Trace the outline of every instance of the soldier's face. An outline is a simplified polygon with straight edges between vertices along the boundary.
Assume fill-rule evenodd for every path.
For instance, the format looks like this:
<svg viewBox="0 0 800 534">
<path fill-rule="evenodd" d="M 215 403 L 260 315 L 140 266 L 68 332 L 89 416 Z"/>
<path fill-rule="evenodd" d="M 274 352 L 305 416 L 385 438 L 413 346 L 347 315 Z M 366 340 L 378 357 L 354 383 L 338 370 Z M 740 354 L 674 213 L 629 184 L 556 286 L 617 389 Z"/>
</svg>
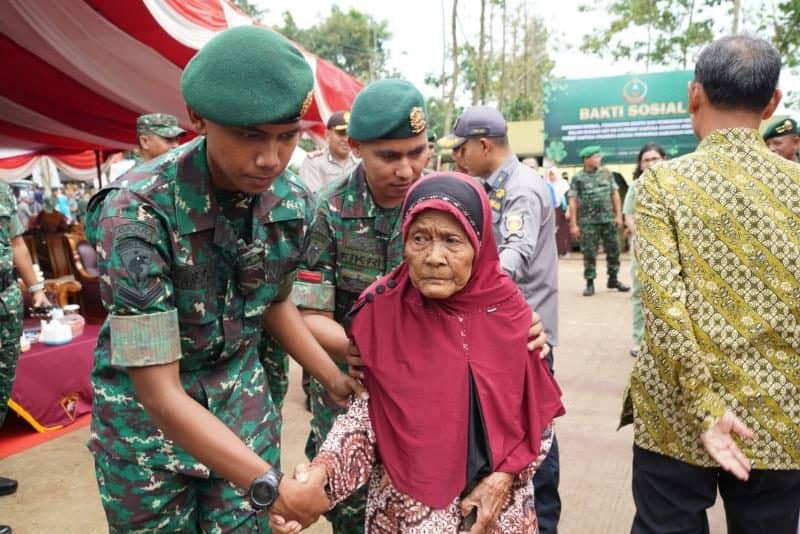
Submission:
<svg viewBox="0 0 800 534">
<path fill-rule="evenodd" d="M 367 182 L 374 201 L 380 206 L 389 208 L 399 206 L 402 202 L 409 188 L 420 176 L 428 158 L 427 141 L 427 135 L 423 132 L 413 137 L 402 139 L 384 139 L 362 143 L 350 139 L 350 145 L 355 155 L 361 158 L 366 172 Z"/>
<path fill-rule="evenodd" d="M 475 252 L 464 229 L 454 216 L 448 213 L 427 209 L 415 217 L 410 226 L 404 245 L 404 255 L 409 268 L 409 277 L 412 283 L 425 297 L 435 299 L 445 299 L 463 289 L 470 279 Z"/>
<path fill-rule="evenodd" d="M 165 138 L 153 133 L 139 134 L 140 152 L 143 160 L 146 161 L 157 157 L 165 153 L 171 149 L 179 145 L 179 138 Z"/>
<path fill-rule="evenodd" d="M 800 136 L 796 135 L 785 135 L 771 138 L 766 141 L 767 147 L 774 153 L 788 160 L 795 161 L 797 156 L 796 155 L 800 146 Z"/>
<path fill-rule="evenodd" d="M 327 130 L 326 138 L 328 142 L 329 150 L 334 157 L 341 160 L 349 156 L 351 151 L 347 139 L 346 131 Z"/>
<path fill-rule="evenodd" d="M 584 166 L 587 170 L 592 171 L 596 170 L 600 167 L 602 160 L 602 154 L 598 153 L 584 159 Z"/>
<path fill-rule="evenodd" d="M 194 123 L 196 131 L 207 136 L 207 157 L 213 183 L 216 187 L 228 191 L 236 191 L 253 195 L 262 193 L 268 190 L 277 177 L 283 173 L 299 140 L 300 131 L 299 122 L 280 124 L 264 124 L 248 127 L 236 127 L 220 125 L 202 118 L 199 123 Z"/>
</svg>

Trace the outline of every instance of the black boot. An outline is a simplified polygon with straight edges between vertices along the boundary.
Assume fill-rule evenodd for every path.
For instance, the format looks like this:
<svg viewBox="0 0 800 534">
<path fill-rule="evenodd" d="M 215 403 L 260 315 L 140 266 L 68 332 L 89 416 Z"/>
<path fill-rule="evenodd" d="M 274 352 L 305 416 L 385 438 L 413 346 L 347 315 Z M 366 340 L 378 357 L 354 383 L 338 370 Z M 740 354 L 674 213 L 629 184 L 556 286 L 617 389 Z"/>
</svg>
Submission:
<svg viewBox="0 0 800 534">
<path fill-rule="evenodd" d="M 586 282 L 586 287 L 583 292 L 583 296 L 593 296 L 595 292 L 594 284 L 593 283 L 593 279 L 587 279 Z"/>
<path fill-rule="evenodd" d="M 624 284 L 618 280 L 616 276 L 609 276 L 607 284 L 607 288 L 612 289 L 616 289 L 621 292 L 626 292 L 630 290 L 630 287 Z"/>
<path fill-rule="evenodd" d="M 17 489 L 17 481 L 15 480 L 3 477 L 0 477 L 0 496 L 9 495 L 14 493 Z"/>
<path fill-rule="evenodd" d="M 2 525 L 0 525 L 0 534 L 12 534 L 12 530 L 10 526 Z"/>
</svg>

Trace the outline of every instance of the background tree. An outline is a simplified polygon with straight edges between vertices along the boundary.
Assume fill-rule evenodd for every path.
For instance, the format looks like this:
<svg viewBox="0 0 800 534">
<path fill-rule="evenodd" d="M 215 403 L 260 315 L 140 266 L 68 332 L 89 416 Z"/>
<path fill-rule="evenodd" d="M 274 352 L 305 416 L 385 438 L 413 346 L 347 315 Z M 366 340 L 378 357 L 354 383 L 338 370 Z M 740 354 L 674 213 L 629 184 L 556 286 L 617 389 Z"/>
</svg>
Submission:
<svg viewBox="0 0 800 534">
<path fill-rule="evenodd" d="M 327 18 L 312 27 L 305 29 L 298 28 L 290 12 L 283 12 L 283 26 L 274 28 L 275 30 L 306 48 L 313 53 L 329 61 L 360 80 L 367 83 L 387 75 L 386 64 L 388 56 L 384 44 L 391 36 L 387 29 L 388 21 L 378 21 L 354 8 L 344 13 L 337 5 L 333 5 Z"/>
<path fill-rule="evenodd" d="M 260 20 L 267 10 L 259 7 L 255 5 L 249 0 L 231 0 L 234 5 L 239 8 L 242 12 L 256 20 Z"/>
<path fill-rule="evenodd" d="M 776 4 L 774 0 L 752 0 L 745 2 L 738 0 L 612 0 L 580 6 L 581 11 L 609 13 L 612 17 L 609 23 L 584 35 L 581 50 L 601 56 L 643 62 L 647 71 L 652 66 L 690 68 L 701 47 L 719 36 L 740 32 L 749 32 L 770 39 L 783 55 L 785 63 L 791 67 L 800 65 L 798 54 L 800 46 L 800 35 L 795 30 L 800 23 L 800 0 L 785 0 Z"/>
</svg>

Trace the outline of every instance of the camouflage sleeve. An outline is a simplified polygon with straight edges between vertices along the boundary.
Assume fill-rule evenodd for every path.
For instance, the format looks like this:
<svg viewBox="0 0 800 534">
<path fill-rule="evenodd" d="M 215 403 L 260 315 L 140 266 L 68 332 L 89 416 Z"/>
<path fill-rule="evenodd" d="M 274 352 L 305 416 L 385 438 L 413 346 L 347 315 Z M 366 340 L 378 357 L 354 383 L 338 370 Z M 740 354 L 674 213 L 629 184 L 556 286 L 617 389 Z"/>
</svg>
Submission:
<svg viewBox="0 0 800 534">
<path fill-rule="evenodd" d="M 92 233 L 98 253 L 101 293 L 110 317 L 112 364 L 123 367 L 133 367 L 171 363 L 181 358 L 177 312 L 173 300 L 173 284 L 170 275 L 169 235 L 161 219 L 147 203 L 129 191 L 120 190 L 109 194 L 102 204 L 102 210 Z"/>
<path fill-rule="evenodd" d="M 5 219 L 7 215 L 8 232 L 7 236 L 9 241 L 23 234 L 24 230 L 16 214 L 17 210 L 16 202 L 11 188 L 5 184 L 0 184 L 0 205 L 0 213 Z"/>
<path fill-rule="evenodd" d="M 292 293 L 292 298 L 295 305 L 302 308 L 330 312 L 334 312 L 335 300 L 335 279 L 336 249 L 335 232 L 331 223 L 332 218 L 328 203 L 321 199 L 307 234 L 302 257 Z"/>
<path fill-rule="evenodd" d="M 566 196 L 569 198 L 579 198 L 578 195 L 579 195 L 578 184 L 580 180 L 579 174 L 575 174 L 570 181 L 570 186 Z"/>
</svg>

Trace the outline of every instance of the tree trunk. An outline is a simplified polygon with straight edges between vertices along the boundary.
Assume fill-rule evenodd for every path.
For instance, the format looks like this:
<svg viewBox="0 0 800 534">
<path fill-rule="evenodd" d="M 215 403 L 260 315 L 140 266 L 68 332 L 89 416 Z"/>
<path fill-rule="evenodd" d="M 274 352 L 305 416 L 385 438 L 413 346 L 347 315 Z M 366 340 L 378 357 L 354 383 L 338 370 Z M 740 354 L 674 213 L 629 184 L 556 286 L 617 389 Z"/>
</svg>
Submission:
<svg viewBox="0 0 800 534">
<path fill-rule="evenodd" d="M 502 45 L 500 61 L 501 61 L 500 70 L 500 83 L 498 100 L 500 109 L 503 110 L 506 104 L 506 86 L 507 82 L 506 75 L 506 67 L 507 63 L 506 52 L 507 24 L 507 0 L 502 0 Z"/>
<path fill-rule="evenodd" d="M 453 68 L 450 91 L 448 96 L 444 120 L 444 132 L 451 132 L 451 125 L 455 96 L 458 83 L 459 65 L 458 60 L 457 23 L 457 10 L 458 0 L 453 0 L 451 20 L 452 58 L 453 64 Z"/>
<path fill-rule="evenodd" d="M 486 0 L 481 0 L 480 23 L 478 58 L 476 72 L 477 76 L 476 85 L 476 93 L 473 104 L 479 103 L 484 104 L 486 95 L 485 86 L 486 71 L 485 64 L 485 10 Z"/>
</svg>

